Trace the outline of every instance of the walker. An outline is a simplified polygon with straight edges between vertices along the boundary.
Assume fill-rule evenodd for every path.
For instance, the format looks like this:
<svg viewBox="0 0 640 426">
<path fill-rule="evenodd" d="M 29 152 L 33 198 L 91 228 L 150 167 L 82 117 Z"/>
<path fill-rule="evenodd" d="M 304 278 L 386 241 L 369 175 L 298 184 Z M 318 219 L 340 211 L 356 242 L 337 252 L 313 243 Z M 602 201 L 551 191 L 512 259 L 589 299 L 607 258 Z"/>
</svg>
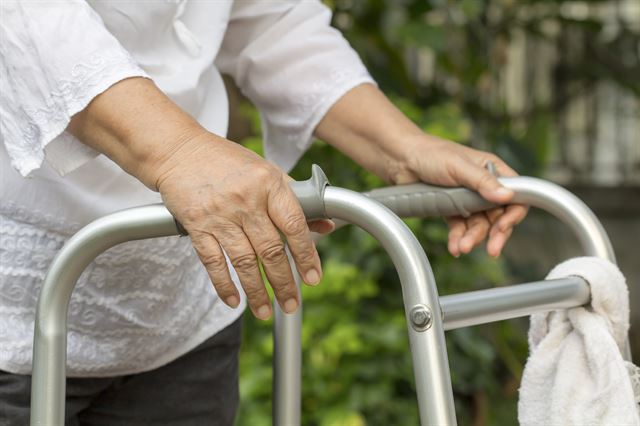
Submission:
<svg viewBox="0 0 640 426">
<path fill-rule="evenodd" d="M 380 242 L 391 258 L 399 274 L 410 341 L 421 425 L 456 425 L 456 416 L 444 335 L 444 331 L 463 327 L 530 315 L 537 312 L 581 306 L 590 303 L 589 283 L 578 277 L 540 281 L 439 297 L 434 277 L 424 250 L 409 229 L 398 217 L 463 216 L 495 207 L 472 191 L 462 188 L 444 188 L 420 184 L 404 185 L 379 189 L 363 194 L 328 185 L 327 178 L 318 166 L 313 166 L 311 180 L 291 183 L 308 219 L 333 218 L 360 226 Z M 75 283 L 85 268 L 98 255 L 112 246 L 131 240 L 177 235 L 184 231 L 162 204 L 156 204 L 116 212 L 88 224 L 68 241 L 55 258 L 46 276 L 38 299 L 35 323 L 31 404 L 31 425 L 64 425 L 65 392 L 67 308 Z M 607 234 L 591 210 L 575 196 L 558 185 L 531 177 L 499 178 L 501 184 L 515 191 L 514 202 L 531 205 L 547 211 L 569 226 L 577 237 L 586 255 L 597 256 L 615 262 L 615 256 Z M 300 308 L 295 314 L 285 315 L 275 302 L 273 400 L 273 425 L 300 425 L 301 353 L 300 336 L 302 316 Z M 298 286 L 301 279 L 292 267 Z M 625 358 L 631 359 L 628 343 Z"/>
</svg>

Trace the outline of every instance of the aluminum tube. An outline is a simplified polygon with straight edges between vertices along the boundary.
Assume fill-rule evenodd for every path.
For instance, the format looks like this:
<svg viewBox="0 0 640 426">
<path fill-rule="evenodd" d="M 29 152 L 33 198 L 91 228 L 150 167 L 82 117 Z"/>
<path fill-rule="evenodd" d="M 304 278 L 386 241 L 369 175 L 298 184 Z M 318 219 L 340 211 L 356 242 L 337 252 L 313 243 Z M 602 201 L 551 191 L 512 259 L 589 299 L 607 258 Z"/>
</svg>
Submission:
<svg viewBox="0 0 640 426">
<path fill-rule="evenodd" d="M 560 220 L 571 229 L 579 241 L 586 255 L 599 257 L 607 259 L 614 263 L 616 262 L 613 249 L 607 234 L 598 219 L 585 203 L 573 194 L 560 186 L 544 180 L 528 177 L 498 178 L 503 185 L 515 191 L 514 203 L 527 204 L 545 210 Z"/>
<path fill-rule="evenodd" d="M 301 343 L 302 313 L 303 301 L 300 296 L 300 305 L 296 312 L 289 314 L 283 312 L 278 303 L 274 299 L 274 323 L 278 326 L 274 326 L 273 335 L 274 346 L 273 361 L 273 390 L 272 411 L 273 425 L 301 425 L 301 419 Z M 299 289 L 302 281 L 289 251 L 287 250 L 295 282 Z"/>
<path fill-rule="evenodd" d="M 399 274 L 408 326 L 421 425 L 452 425 L 456 423 L 449 367 L 441 317 L 436 314 L 439 310 L 437 290 L 434 277 L 424 251 L 415 237 L 404 223 L 387 208 L 363 195 L 342 188 L 327 187 L 324 196 L 325 208 L 328 216 L 342 219 L 359 226 L 376 238 L 389 254 Z M 425 308 L 431 311 L 431 322 L 421 330 L 414 328 L 410 313 L 417 308 Z"/>
<path fill-rule="evenodd" d="M 101 253 L 111 247 L 126 241 L 164 236 L 177 235 L 178 231 L 172 216 L 163 205 L 152 205 L 115 213 L 97 220 L 84 228 L 72 237 L 54 259 L 44 281 L 37 304 L 34 337 L 34 350 L 31 398 L 31 425 L 47 426 L 64 424 L 66 369 L 67 310 L 72 291 L 79 277 L 87 265 Z"/>
<path fill-rule="evenodd" d="M 469 292 L 441 297 L 440 302 L 445 330 L 449 330 L 526 316 L 536 313 L 559 309 L 571 308 L 588 304 L 590 300 L 590 289 L 588 283 L 579 276 L 559 279 L 541 281 Z"/>
</svg>

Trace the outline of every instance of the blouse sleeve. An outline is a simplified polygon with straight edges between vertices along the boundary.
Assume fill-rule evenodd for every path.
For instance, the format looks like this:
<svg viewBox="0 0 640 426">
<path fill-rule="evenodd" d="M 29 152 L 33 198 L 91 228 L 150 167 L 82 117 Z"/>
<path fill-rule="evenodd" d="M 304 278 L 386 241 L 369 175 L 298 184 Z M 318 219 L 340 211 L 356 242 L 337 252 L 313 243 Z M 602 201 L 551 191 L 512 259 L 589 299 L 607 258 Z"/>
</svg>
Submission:
<svg viewBox="0 0 640 426">
<path fill-rule="evenodd" d="M 340 33 L 330 26 L 331 11 L 318 1 L 293 1 L 275 2 L 253 1 L 235 1 L 229 24 L 216 63 L 221 71 L 231 75 L 244 94 L 256 105 L 261 112 L 266 157 L 286 170 L 290 169 L 313 141 L 312 133 L 319 122 L 333 104 L 350 89 L 362 83 L 375 83 L 357 55 Z"/>
<path fill-rule="evenodd" d="M 70 0 L 51 2 L 26 2 L 3 0 L 1 4 L 0 47 L 0 124 L 2 139 L 13 166 L 24 176 L 39 168 L 45 160 L 62 175 L 90 160 L 98 154 L 64 131 L 73 115 L 85 108 L 93 98 L 120 80 L 135 76 L 146 76 L 129 54 L 105 28 L 99 16 L 84 1 Z"/>
</svg>

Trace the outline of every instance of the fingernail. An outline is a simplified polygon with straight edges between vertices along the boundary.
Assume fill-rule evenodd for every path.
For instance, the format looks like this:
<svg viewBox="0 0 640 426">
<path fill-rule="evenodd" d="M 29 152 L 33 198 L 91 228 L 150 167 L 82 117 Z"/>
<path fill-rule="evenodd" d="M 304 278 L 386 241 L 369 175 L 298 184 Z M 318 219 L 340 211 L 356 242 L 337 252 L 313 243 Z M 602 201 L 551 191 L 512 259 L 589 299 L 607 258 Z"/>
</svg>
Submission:
<svg viewBox="0 0 640 426">
<path fill-rule="evenodd" d="M 294 313 L 298 306 L 298 301 L 294 298 L 289 298 L 284 304 L 284 311 L 287 313 Z"/>
<path fill-rule="evenodd" d="M 459 245 L 460 249 L 460 251 L 466 253 L 473 245 L 473 241 L 471 237 L 466 237 L 461 240 Z"/>
<path fill-rule="evenodd" d="M 270 306 L 268 305 L 262 305 L 262 306 L 258 308 L 256 314 L 258 318 L 262 320 L 266 320 L 270 317 L 271 311 Z"/>
<path fill-rule="evenodd" d="M 229 296 L 226 300 L 226 304 L 229 306 L 233 308 L 236 308 L 239 304 L 239 298 L 236 296 Z"/>
<path fill-rule="evenodd" d="M 318 284 L 320 280 L 320 276 L 318 272 L 314 269 L 310 269 L 305 275 L 305 282 L 310 285 L 316 285 Z"/>
</svg>

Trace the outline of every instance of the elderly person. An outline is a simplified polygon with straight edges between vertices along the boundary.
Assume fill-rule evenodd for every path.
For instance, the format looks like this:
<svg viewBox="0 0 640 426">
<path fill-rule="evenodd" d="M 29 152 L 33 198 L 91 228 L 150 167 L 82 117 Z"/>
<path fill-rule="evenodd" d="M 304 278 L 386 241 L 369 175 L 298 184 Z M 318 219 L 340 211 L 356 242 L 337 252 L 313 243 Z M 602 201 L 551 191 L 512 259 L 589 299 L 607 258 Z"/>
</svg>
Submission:
<svg viewBox="0 0 640 426">
<path fill-rule="evenodd" d="M 136 424 L 179 425 L 232 424 L 238 400 L 237 369 L 240 317 L 247 303 L 256 318 L 269 319 L 272 311 L 259 268 L 261 262 L 281 308 L 291 314 L 300 303 L 285 252 L 282 233 L 291 250 L 297 268 L 307 285 L 321 282 L 321 264 L 309 231 L 330 232 L 332 222 L 322 221 L 308 225 L 288 183 L 287 173 L 317 135 L 390 183 L 426 182 L 471 187 L 493 202 L 508 204 L 513 194 L 483 168 L 491 160 L 503 176 L 516 173 L 497 157 L 424 134 L 386 99 L 341 34 L 329 25 L 331 12 L 318 1 L 153 1 L 149 2 L 97 1 L 20 2 L 7 0 L 2 3 L 1 86 L 2 161 L 0 300 L 0 425 L 24 425 L 28 417 L 33 323 L 36 297 L 48 264 L 67 238 L 88 222 L 116 210 L 162 201 L 189 233 L 190 239 L 168 238 L 125 243 L 101 255 L 83 274 L 71 299 L 69 315 L 67 410 L 68 424 L 105 425 Z M 455 256 L 466 253 L 488 236 L 487 252 L 497 257 L 513 227 L 527 213 L 523 206 L 514 205 L 464 219 L 450 218 L 449 251 Z M 229 107 L 220 73 L 227 73 L 262 112 L 266 160 L 226 138 Z"/>
</svg>

